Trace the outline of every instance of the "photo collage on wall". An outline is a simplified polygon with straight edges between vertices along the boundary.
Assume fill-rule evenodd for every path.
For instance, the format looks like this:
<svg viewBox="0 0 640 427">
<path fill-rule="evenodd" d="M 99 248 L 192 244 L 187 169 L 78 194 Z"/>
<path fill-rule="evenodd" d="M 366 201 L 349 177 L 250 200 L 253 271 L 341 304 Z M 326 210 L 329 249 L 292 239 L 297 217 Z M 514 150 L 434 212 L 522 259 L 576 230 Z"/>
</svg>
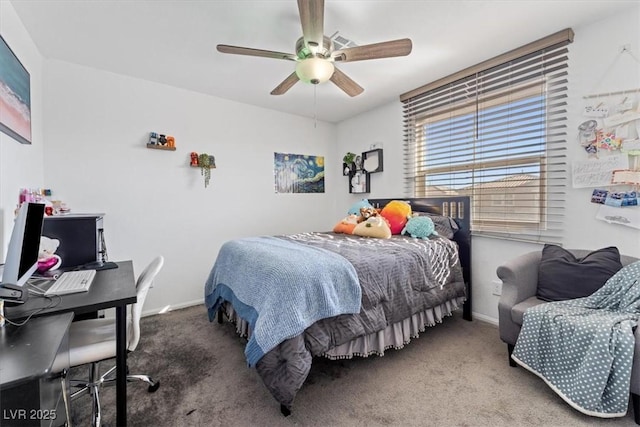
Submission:
<svg viewBox="0 0 640 427">
<path fill-rule="evenodd" d="M 585 158 L 572 162 L 572 180 L 574 188 L 593 188 L 590 202 L 601 205 L 595 218 L 610 222 L 640 229 L 640 199 L 640 88 L 627 91 L 597 95 L 587 96 L 583 112 L 584 120 L 577 128 L 577 139 L 586 154 Z"/>
</svg>

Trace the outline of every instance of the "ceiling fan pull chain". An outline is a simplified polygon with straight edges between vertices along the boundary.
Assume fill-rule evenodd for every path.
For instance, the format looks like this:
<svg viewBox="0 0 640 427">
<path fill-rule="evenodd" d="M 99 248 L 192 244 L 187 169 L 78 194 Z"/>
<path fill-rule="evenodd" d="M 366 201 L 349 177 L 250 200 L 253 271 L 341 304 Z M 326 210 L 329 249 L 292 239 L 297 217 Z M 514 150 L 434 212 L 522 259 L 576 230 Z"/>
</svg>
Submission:
<svg viewBox="0 0 640 427">
<path fill-rule="evenodd" d="M 317 87 L 318 85 L 316 83 L 314 86 L 313 84 L 314 90 L 314 128 L 317 128 Z"/>
</svg>

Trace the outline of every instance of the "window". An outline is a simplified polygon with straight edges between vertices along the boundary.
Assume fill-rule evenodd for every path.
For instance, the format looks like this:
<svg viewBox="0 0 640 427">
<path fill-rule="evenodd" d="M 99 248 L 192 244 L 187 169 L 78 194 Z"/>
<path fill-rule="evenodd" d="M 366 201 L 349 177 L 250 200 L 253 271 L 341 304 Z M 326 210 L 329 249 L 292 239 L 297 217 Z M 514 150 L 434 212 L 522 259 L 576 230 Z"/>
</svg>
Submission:
<svg viewBox="0 0 640 427">
<path fill-rule="evenodd" d="M 567 45 L 573 39 L 573 32 L 568 29 L 408 93 L 401 96 L 404 107 L 406 193 L 414 197 L 433 197 L 451 195 L 471 196 L 472 230 L 475 234 L 530 241 L 559 242 L 564 214 L 564 190 L 566 183 L 566 103 L 568 55 Z"/>
</svg>

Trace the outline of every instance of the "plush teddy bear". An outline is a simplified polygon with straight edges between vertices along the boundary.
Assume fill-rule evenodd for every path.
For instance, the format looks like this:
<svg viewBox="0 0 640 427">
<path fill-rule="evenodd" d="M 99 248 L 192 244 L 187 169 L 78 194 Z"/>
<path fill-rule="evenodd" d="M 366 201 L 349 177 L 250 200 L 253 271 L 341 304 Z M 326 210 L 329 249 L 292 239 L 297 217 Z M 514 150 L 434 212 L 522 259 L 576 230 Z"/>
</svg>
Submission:
<svg viewBox="0 0 640 427">
<path fill-rule="evenodd" d="M 424 216 L 416 216 L 409 218 L 406 224 L 401 233 L 403 236 L 407 233 L 414 238 L 428 239 L 431 235 L 438 236 L 438 234 L 435 230 L 435 226 L 431 218 Z"/>
<path fill-rule="evenodd" d="M 61 257 L 55 254 L 55 252 L 59 246 L 60 241 L 56 239 L 52 239 L 42 235 L 40 242 L 37 271 L 41 273 L 50 270 L 54 270 L 60 267 L 62 261 Z"/>
<path fill-rule="evenodd" d="M 357 222 L 360 223 L 366 221 L 370 218 L 378 216 L 378 212 L 375 208 L 371 207 L 361 207 L 360 210 L 360 214 Z"/>
</svg>

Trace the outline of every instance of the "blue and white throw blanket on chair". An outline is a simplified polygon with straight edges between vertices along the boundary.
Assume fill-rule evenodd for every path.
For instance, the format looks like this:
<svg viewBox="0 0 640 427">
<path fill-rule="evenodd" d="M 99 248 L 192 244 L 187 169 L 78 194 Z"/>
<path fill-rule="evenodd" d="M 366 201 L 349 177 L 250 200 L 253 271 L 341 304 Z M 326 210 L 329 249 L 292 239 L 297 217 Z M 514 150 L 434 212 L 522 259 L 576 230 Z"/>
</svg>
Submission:
<svg viewBox="0 0 640 427">
<path fill-rule="evenodd" d="M 635 342 L 633 329 L 636 325 L 640 316 L 640 260 L 622 268 L 604 284 L 602 288 L 587 297 L 571 300 L 546 303 L 528 309 L 524 314 L 523 325 L 512 355 L 516 362 L 539 376 L 572 407 L 588 415 L 607 418 L 624 416 L 627 411 Z"/>
<path fill-rule="evenodd" d="M 211 321 L 215 318 L 216 312 L 224 300 L 232 302 L 235 311 L 249 323 L 251 332 L 245 351 L 248 364 L 252 367 L 269 351 L 285 340 L 298 335 L 316 321 L 337 315 L 359 313 L 361 306 L 361 289 L 355 267 L 342 256 L 324 249 L 291 242 L 273 237 L 265 236 L 228 241 L 222 246 L 205 286 L 205 302 Z"/>
</svg>

